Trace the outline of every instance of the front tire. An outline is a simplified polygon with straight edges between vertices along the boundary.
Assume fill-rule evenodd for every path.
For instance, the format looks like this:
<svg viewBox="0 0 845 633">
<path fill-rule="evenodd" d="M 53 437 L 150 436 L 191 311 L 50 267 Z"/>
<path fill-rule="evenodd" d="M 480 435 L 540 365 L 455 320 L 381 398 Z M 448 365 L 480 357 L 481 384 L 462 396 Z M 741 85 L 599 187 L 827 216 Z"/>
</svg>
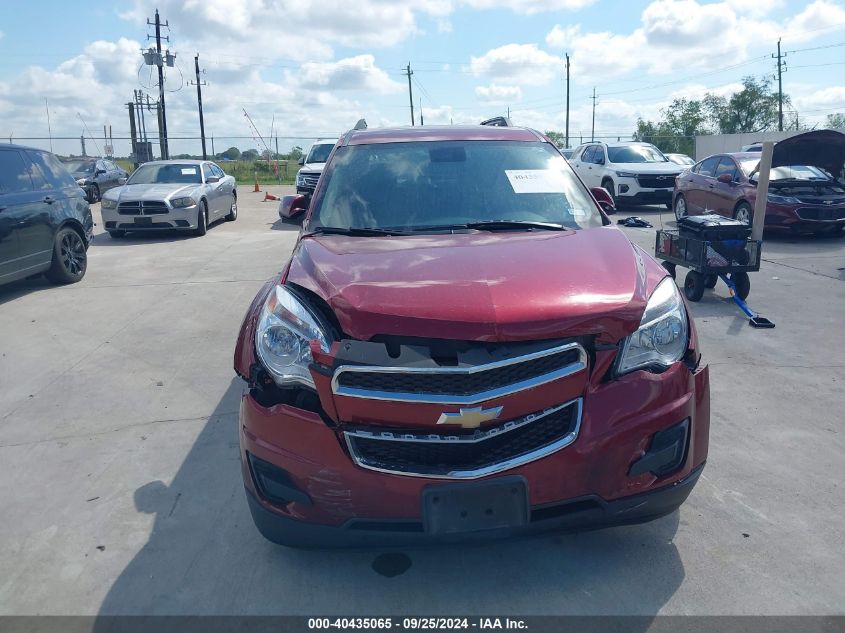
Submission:
<svg viewBox="0 0 845 633">
<path fill-rule="evenodd" d="M 607 178 L 602 181 L 601 186 L 607 190 L 613 202 L 614 207 L 618 209 L 618 201 L 614 189 L 615 189 L 614 184 L 612 180 Z"/>
<path fill-rule="evenodd" d="M 78 282 L 83 278 L 87 269 L 87 258 L 86 245 L 81 235 L 71 227 L 64 227 L 58 231 L 54 239 L 52 262 L 45 276 L 52 282 L 58 284 L 69 284 Z"/>
<path fill-rule="evenodd" d="M 233 200 L 231 205 L 229 214 L 226 215 L 225 218 L 228 221 L 236 221 L 238 213 L 237 202 L 237 196 L 233 192 Z"/>
<path fill-rule="evenodd" d="M 197 227 L 194 232 L 194 236 L 202 236 L 206 235 L 207 231 L 207 205 L 205 201 L 201 201 L 198 211 Z"/>
<path fill-rule="evenodd" d="M 751 207 L 748 203 L 742 202 L 736 208 L 734 214 L 734 219 L 742 222 L 748 225 L 751 225 L 753 216 L 753 211 Z"/>
<path fill-rule="evenodd" d="M 100 200 L 100 192 L 99 188 L 97 184 L 92 184 L 89 195 L 89 203 L 94 204 Z"/>
<path fill-rule="evenodd" d="M 680 220 L 688 215 L 688 211 L 685 200 L 684 196 L 679 194 L 676 198 L 674 204 L 673 208 L 676 221 Z"/>
</svg>

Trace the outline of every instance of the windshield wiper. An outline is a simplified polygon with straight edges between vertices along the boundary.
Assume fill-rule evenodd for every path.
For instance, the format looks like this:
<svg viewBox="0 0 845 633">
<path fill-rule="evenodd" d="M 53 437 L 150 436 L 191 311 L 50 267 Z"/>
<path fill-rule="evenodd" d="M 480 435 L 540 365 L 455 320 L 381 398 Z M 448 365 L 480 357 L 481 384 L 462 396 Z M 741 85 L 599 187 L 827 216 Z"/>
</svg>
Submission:
<svg viewBox="0 0 845 633">
<path fill-rule="evenodd" d="M 387 229 L 375 227 L 342 227 L 320 226 L 305 234 L 307 236 L 322 234 L 332 235 L 367 236 L 411 235 L 409 232 L 391 229 Z"/>
<path fill-rule="evenodd" d="M 554 223 L 528 221 L 508 220 L 491 220 L 487 221 L 482 221 L 466 223 L 465 227 L 471 229 L 496 231 L 497 230 L 504 230 L 504 231 L 517 229 L 530 230 L 536 229 L 557 231 L 568 230 L 568 227 Z"/>
</svg>

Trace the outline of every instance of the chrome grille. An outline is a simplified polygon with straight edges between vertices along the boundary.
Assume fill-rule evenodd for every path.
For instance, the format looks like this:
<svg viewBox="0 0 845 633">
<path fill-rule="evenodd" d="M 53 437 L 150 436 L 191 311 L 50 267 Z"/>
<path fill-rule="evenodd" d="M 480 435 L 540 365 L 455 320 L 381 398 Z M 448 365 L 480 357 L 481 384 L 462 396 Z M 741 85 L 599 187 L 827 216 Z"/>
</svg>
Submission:
<svg viewBox="0 0 845 633">
<path fill-rule="evenodd" d="M 845 208 L 839 208 L 827 206 L 825 207 L 804 207 L 796 209 L 797 215 L 804 220 L 827 221 L 835 221 L 845 219 Z"/>
<path fill-rule="evenodd" d="M 130 201 L 126 202 L 121 202 L 118 207 L 118 213 L 122 215 L 156 215 L 169 213 L 169 209 L 166 203 L 162 201 Z"/>
<path fill-rule="evenodd" d="M 353 460 L 362 467 L 383 472 L 415 476 L 438 478 L 476 478 L 505 470 L 538 459 L 563 448 L 576 440 L 580 426 L 581 412 L 581 398 L 564 404 L 483 430 L 457 432 L 449 435 L 375 429 L 345 430 L 344 435 Z"/>
<path fill-rule="evenodd" d="M 656 189 L 663 188 L 670 188 L 674 187 L 675 178 L 677 174 L 658 174 L 654 175 L 639 175 L 637 179 L 639 186 L 645 188 L 652 188 Z"/>
<path fill-rule="evenodd" d="M 545 350 L 486 364 L 467 367 L 396 367 L 343 365 L 336 369 L 332 382 L 333 392 L 338 395 L 373 399 L 456 404 L 473 404 L 544 384 L 586 369 L 587 363 L 586 351 L 577 343 L 569 343 Z"/>
<path fill-rule="evenodd" d="M 300 174 L 303 182 L 304 186 L 312 188 L 316 187 L 316 185 L 319 179 L 319 174 L 305 173 L 304 174 Z"/>
</svg>

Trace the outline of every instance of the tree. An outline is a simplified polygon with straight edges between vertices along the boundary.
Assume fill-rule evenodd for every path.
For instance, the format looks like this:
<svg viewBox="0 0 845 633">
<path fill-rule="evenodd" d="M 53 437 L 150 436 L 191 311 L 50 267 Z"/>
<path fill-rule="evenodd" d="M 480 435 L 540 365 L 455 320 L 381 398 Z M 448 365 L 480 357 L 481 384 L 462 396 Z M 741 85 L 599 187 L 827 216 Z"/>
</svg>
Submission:
<svg viewBox="0 0 845 633">
<path fill-rule="evenodd" d="M 696 100 L 675 99 L 669 106 L 661 111 L 662 119 L 656 123 L 638 118 L 637 129 L 633 136 L 634 140 L 652 143 L 665 152 L 692 154 L 694 150 L 694 136 L 708 133 L 706 113 L 701 102 Z"/>
<path fill-rule="evenodd" d="M 720 133 L 751 133 L 774 129 L 778 123 L 778 95 L 773 92 L 768 77 L 757 80 L 753 77 L 745 77 L 743 81 L 743 89 L 731 95 L 729 99 L 709 94 L 705 96 L 703 106 L 708 115 L 715 124 Z M 785 109 L 791 102 L 788 96 L 784 95 L 783 104 Z"/>
<path fill-rule="evenodd" d="M 298 161 L 304 154 L 303 149 L 299 146 L 294 146 L 288 154 L 284 158 L 288 160 Z"/>
<path fill-rule="evenodd" d="M 546 131 L 545 134 L 558 148 L 565 148 L 565 136 L 563 133 L 555 131 Z"/>
<path fill-rule="evenodd" d="M 248 149 L 241 153 L 241 160 L 254 160 L 258 158 L 259 154 L 258 150 L 254 149 Z"/>
<path fill-rule="evenodd" d="M 221 157 L 231 160 L 236 160 L 240 157 L 241 153 L 239 149 L 235 147 L 231 147 L 225 151 L 221 155 Z"/>
<path fill-rule="evenodd" d="M 842 113 L 828 114 L 827 117 L 825 127 L 830 128 L 840 129 L 845 128 L 845 114 Z"/>
</svg>

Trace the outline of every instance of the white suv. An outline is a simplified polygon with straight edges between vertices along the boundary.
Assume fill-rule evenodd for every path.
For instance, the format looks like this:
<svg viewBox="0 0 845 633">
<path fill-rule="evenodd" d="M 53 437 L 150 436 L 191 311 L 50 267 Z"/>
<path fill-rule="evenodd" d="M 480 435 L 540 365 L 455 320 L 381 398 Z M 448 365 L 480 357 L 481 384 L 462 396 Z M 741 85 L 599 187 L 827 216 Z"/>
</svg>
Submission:
<svg viewBox="0 0 845 633">
<path fill-rule="evenodd" d="M 588 187 L 604 187 L 610 192 L 617 206 L 629 204 L 664 204 L 670 209 L 675 179 L 682 170 L 680 166 L 670 161 L 653 145 L 641 142 L 625 142 L 609 143 L 596 142 L 580 145 L 568 160 Z"/>
<path fill-rule="evenodd" d="M 320 175 L 327 159 L 338 139 L 318 139 L 310 148 L 307 154 L 298 161 L 301 167 L 296 176 L 296 188 L 297 194 L 301 194 L 310 197 L 314 191 Z"/>
</svg>

